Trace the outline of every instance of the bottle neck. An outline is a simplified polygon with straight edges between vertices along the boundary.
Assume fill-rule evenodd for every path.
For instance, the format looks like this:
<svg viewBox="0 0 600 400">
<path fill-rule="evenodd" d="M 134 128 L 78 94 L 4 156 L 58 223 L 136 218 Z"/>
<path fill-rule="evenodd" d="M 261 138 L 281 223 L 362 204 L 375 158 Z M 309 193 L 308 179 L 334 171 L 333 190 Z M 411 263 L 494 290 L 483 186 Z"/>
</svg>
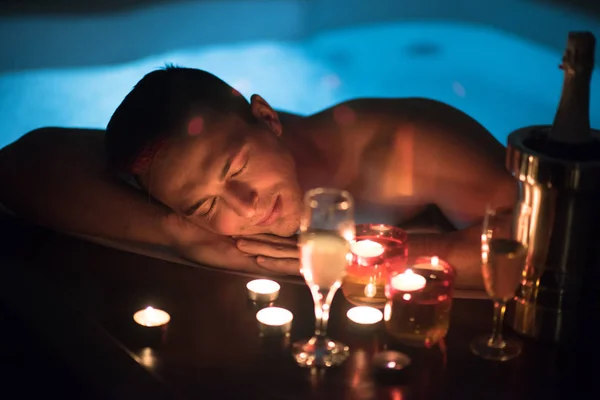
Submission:
<svg viewBox="0 0 600 400">
<path fill-rule="evenodd" d="M 591 140 L 590 131 L 589 109 L 590 97 L 590 89 L 591 71 L 571 71 L 567 69 L 565 72 L 564 84 L 559 105 L 550 134 L 551 140 L 572 144 L 584 143 Z"/>
</svg>

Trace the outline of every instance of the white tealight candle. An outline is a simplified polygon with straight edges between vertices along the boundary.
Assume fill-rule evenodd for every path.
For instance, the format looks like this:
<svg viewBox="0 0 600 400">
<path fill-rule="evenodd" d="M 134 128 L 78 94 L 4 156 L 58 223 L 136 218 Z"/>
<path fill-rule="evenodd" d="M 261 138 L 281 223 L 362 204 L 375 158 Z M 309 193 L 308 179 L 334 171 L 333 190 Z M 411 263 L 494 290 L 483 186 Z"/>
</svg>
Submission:
<svg viewBox="0 0 600 400">
<path fill-rule="evenodd" d="M 273 326 L 281 326 L 290 322 L 293 320 L 293 314 L 288 310 L 283 308 L 277 307 L 267 307 L 257 312 L 256 317 L 258 321 L 266 325 Z"/>
<path fill-rule="evenodd" d="M 149 306 L 146 309 L 137 311 L 133 317 L 134 321 L 140 325 L 147 327 L 156 327 L 161 326 L 167 324 L 170 320 L 170 315 L 166 312 L 162 310 L 153 308 Z"/>
<path fill-rule="evenodd" d="M 256 316 L 262 333 L 270 332 L 287 333 L 290 331 L 293 318 L 293 314 L 289 310 L 278 307 L 267 307 L 257 312 Z"/>
<path fill-rule="evenodd" d="M 354 307 L 347 311 L 347 317 L 355 323 L 363 325 L 370 325 L 375 324 L 382 320 L 383 316 L 382 312 L 379 310 L 371 307 L 365 306 L 357 306 L 359 307 Z"/>
<path fill-rule="evenodd" d="M 248 296 L 252 301 L 259 302 L 269 303 L 275 300 L 278 296 L 280 289 L 280 285 L 276 282 L 271 280 L 265 279 L 257 279 L 247 283 Z"/>
<path fill-rule="evenodd" d="M 391 284 L 393 288 L 397 290 L 406 292 L 410 292 L 422 289 L 426 284 L 426 280 L 423 276 L 414 273 L 411 269 L 407 269 L 404 273 L 394 276 L 391 280 Z"/>
<path fill-rule="evenodd" d="M 368 240 L 362 240 L 351 243 L 351 252 L 356 255 L 360 257 L 366 258 L 370 258 L 379 256 L 384 253 L 384 248 L 381 244 L 374 241 Z"/>
</svg>

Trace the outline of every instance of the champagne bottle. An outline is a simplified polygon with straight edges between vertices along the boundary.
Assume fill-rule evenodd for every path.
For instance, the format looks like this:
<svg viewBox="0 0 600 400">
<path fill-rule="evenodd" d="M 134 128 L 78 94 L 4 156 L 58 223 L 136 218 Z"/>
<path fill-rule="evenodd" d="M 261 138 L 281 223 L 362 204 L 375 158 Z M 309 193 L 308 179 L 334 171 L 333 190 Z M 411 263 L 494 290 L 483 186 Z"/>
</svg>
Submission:
<svg viewBox="0 0 600 400">
<path fill-rule="evenodd" d="M 545 144 L 542 146 L 545 153 L 553 157 L 567 159 L 573 161 L 589 161 L 600 157 L 600 142 L 592 136 L 589 114 L 590 100 L 590 88 L 591 78 L 594 67 L 595 37 L 591 32 L 569 32 L 567 46 L 560 67 L 564 72 L 563 86 L 559 105 Z"/>
</svg>

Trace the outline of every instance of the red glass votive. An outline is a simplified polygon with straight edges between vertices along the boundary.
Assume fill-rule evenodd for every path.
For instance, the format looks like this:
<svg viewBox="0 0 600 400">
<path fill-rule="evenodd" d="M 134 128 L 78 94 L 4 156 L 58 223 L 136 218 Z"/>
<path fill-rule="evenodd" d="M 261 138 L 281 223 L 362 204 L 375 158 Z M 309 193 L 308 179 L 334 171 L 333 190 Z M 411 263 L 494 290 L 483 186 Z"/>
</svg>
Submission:
<svg viewBox="0 0 600 400">
<path fill-rule="evenodd" d="M 455 276 L 454 268 L 444 261 L 436 257 L 419 257 L 403 271 L 398 271 L 389 275 L 385 289 L 387 300 L 384 310 L 384 319 L 387 331 L 393 337 L 401 342 L 412 346 L 423 347 L 430 347 L 446 336 L 449 326 L 452 298 Z"/>
<path fill-rule="evenodd" d="M 379 308 L 384 308 L 386 301 L 385 290 L 388 274 L 405 269 L 408 249 L 407 243 L 408 235 L 404 230 L 390 225 L 380 224 L 358 224 L 356 228 L 356 238 L 351 244 L 352 259 L 342 285 L 342 290 L 347 300 L 351 303 L 358 306 L 369 306 Z"/>
</svg>

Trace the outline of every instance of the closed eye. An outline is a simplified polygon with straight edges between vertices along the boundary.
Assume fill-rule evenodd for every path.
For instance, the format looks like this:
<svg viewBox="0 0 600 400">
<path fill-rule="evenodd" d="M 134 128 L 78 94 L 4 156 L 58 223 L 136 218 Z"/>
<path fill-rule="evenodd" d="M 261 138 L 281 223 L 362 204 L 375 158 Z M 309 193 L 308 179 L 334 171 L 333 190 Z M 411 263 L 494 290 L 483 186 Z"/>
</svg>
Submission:
<svg viewBox="0 0 600 400">
<path fill-rule="evenodd" d="M 243 173 L 247 167 L 248 166 L 249 158 L 246 158 L 246 161 L 242 167 L 237 171 L 229 176 L 232 178 L 236 177 Z"/>
<path fill-rule="evenodd" d="M 185 216 L 190 217 L 196 214 L 201 215 L 205 215 L 209 213 L 213 209 L 216 197 L 205 199 L 198 202 L 192 206 L 187 209 L 184 213 Z"/>
<path fill-rule="evenodd" d="M 217 202 L 217 197 L 213 197 L 204 202 L 198 210 L 197 215 L 201 216 L 205 216 L 210 215 L 213 211 L 215 207 Z"/>
</svg>

